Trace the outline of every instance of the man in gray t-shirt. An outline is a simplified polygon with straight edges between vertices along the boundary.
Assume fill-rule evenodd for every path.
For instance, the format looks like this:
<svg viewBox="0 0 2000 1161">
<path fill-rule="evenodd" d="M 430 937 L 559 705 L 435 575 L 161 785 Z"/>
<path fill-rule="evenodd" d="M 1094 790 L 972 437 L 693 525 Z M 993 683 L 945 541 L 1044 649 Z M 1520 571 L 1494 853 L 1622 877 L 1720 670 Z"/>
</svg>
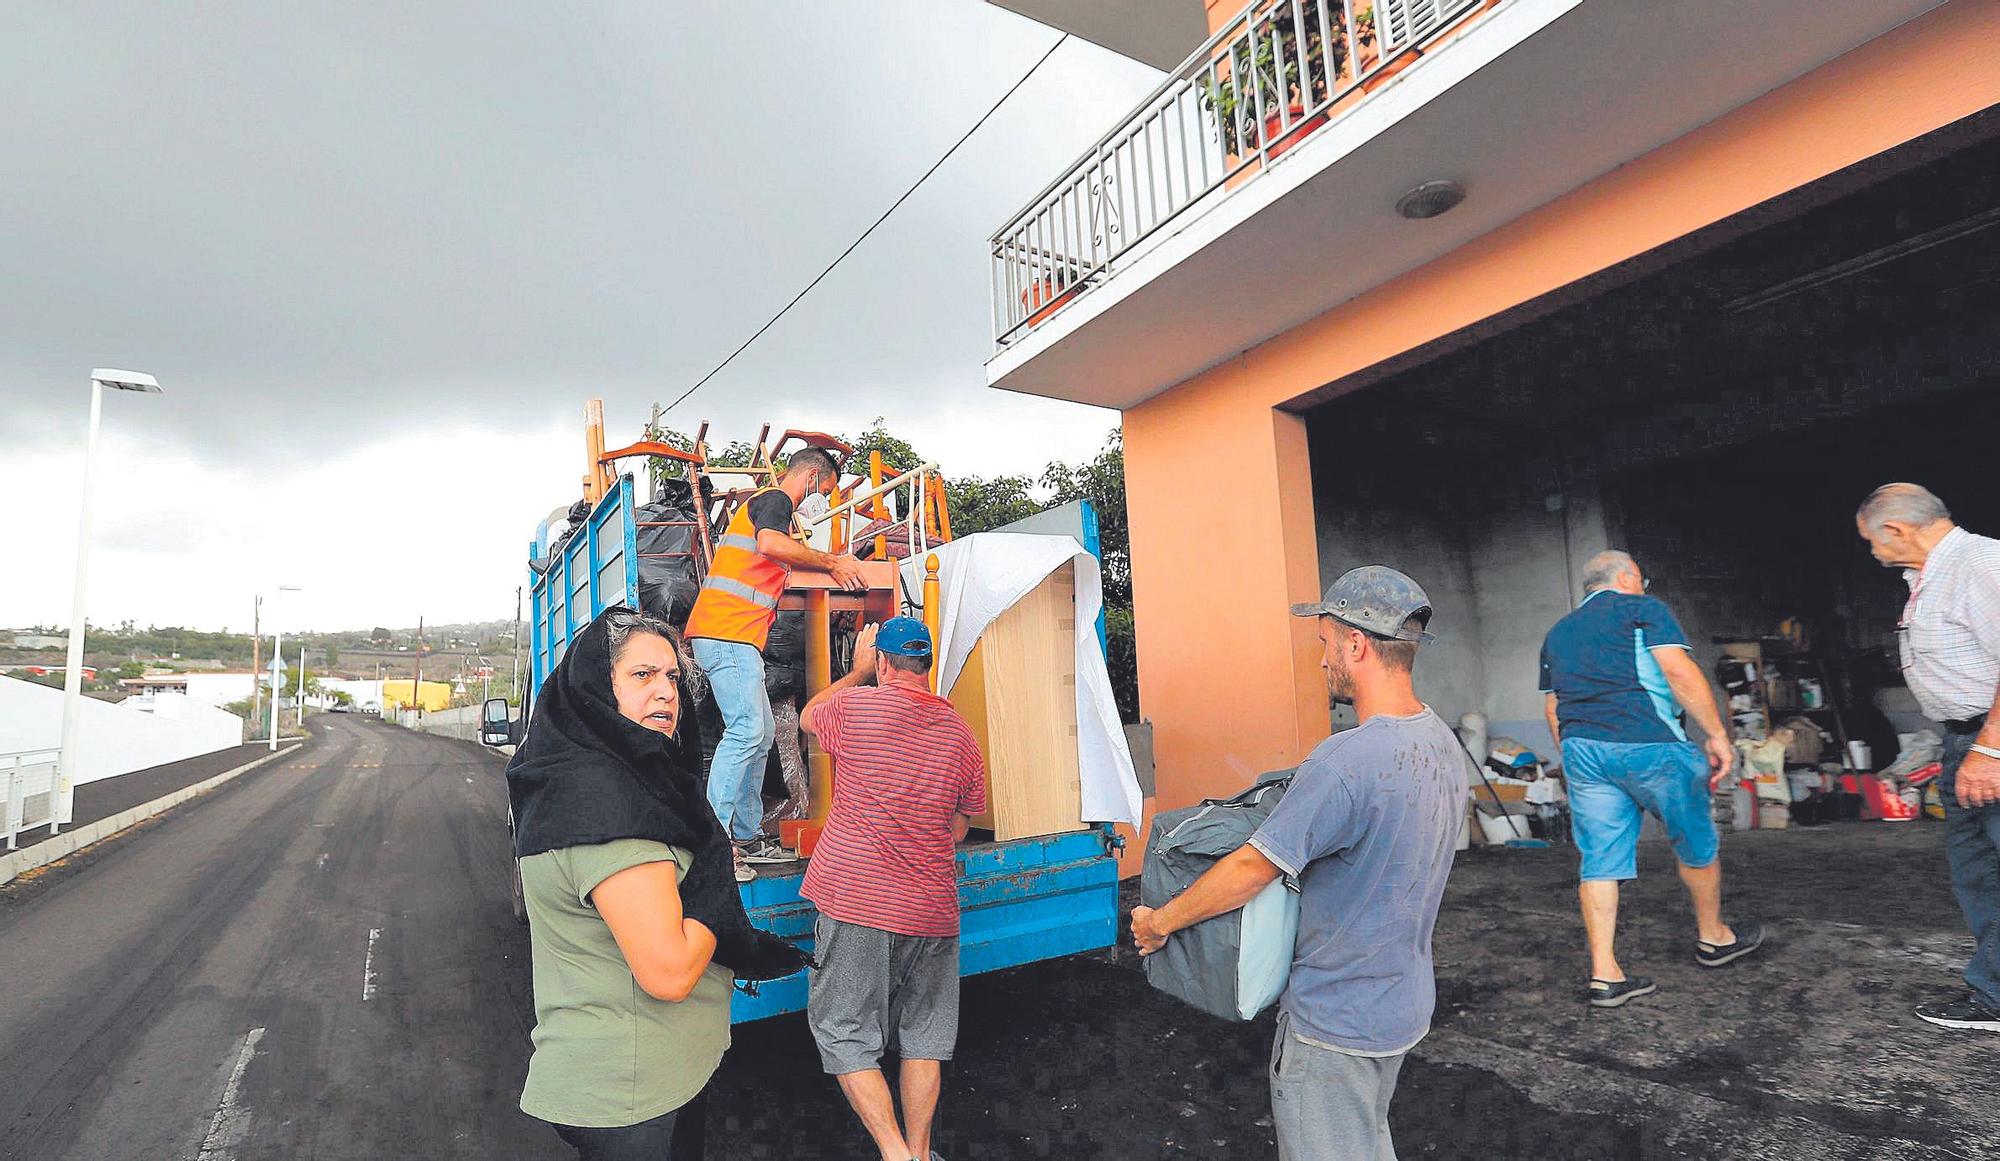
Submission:
<svg viewBox="0 0 2000 1161">
<path fill-rule="evenodd" d="M 1387 1113 L 1403 1058 L 1428 1030 L 1435 999 L 1431 937 L 1465 808 L 1465 755 L 1451 729 L 1414 695 L 1411 670 L 1433 610 L 1416 582 L 1388 567 L 1367 566 L 1341 576 L 1318 603 L 1293 606 L 1294 615 L 1317 617 L 1330 698 L 1352 703 L 1361 725 L 1322 742 L 1299 768 L 1285 797 L 1252 838 L 1161 909 L 1135 908 L 1131 928 L 1142 955 L 1158 950 L 1172 933 L 1243 905 L 1281 874 L 1300 884 L 1300 920 L 1291 972 L 1281 1004 L 1272 1062 L 1273 1115 L 1281 1161 L 1327 1158 L 1394 1158 Z"/>
</svg>

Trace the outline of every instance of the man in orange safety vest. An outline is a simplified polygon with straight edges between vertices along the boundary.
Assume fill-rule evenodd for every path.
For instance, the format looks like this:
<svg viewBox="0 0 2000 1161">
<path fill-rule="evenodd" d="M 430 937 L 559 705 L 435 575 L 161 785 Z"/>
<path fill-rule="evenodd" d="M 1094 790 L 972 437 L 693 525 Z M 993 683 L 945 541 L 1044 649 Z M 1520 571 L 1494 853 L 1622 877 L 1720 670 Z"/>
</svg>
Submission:
<svg viewBox="0 0 2000 1161">
<path fill-rule="evenodd" d="M 825 571 L 844 589 L 864 586 L 859 560 L 850 555 L 821 553 L 795 538 L 791 531 L 795 509 L 808 495 L 829 495 L 838 484 L 838 467 L 827 451 L 808 447 L 791 456 L 782 475 L 739 506 L 716 546 L 710 566 L 685 629 L 696 661 L 706 673 L 725 727 L 711 763 L 707 790 L 710 803 L 735 846 L 736 878 L 740 883 L 755 878 L 751 863 L 785 861 L 792 857 L 772 838 L 761 835 L 763 770 L 776 730 L 765 684 L 763 651 L 792 567 Z"/>
</svg>

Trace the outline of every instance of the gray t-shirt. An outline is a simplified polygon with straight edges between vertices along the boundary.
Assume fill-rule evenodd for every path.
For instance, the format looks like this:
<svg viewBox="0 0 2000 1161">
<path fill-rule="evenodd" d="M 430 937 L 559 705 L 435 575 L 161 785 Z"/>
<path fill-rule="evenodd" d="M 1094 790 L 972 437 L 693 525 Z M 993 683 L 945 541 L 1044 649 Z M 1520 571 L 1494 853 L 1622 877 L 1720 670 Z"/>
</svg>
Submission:
<svg viewBox="0 0 2000 1161">
<path fill-rule="evenodd" d="M 1431 942 L 1435 920 L 1454 854 L 1466 801 L 1466 757 L 1457 737 L 1429 708 L 1407 718 L 1378 715 L 1321 743 L 1299 768 L 1289 791 L 1249 842 L 1301 884 L 1300 921 L 1291 973 L 1282 1003 L 1297 1033 L 1310 1041 L 1359 1055 L 1392 1055 L 1412 1048 L 1428 1030 L 1435 1000 Z"/>
</svg>

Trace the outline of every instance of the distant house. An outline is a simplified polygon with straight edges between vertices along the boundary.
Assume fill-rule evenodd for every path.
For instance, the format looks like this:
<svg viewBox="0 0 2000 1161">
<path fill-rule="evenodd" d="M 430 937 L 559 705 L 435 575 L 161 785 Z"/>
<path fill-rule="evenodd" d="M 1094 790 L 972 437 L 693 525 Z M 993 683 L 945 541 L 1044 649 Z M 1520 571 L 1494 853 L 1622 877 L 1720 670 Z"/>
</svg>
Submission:
<svg viewBox="0 0 2000 1161">
<path fill-rule="evenodd" d="M 40 650 L 65 648 L 67 644 L 67 635 L 48 634 L 30 630 L 0 630 L 0 636 L 4 636 L 14 648 Z"/>
</svg>

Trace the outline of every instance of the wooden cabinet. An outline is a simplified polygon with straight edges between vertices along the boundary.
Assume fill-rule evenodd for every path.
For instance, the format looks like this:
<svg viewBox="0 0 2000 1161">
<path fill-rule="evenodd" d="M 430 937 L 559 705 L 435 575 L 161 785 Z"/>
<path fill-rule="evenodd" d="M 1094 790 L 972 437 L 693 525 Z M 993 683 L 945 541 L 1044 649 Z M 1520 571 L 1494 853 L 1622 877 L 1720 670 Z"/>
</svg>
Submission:
<svg viewBox="0 0 2000 1161">
<path fill-rule="evenodd" d="M 1066 563 L 987 627 L 948 696 L 971 727 L 987 764 L 989 814 L 972 822 L 1002 840 L 1082 831 L 1077 729 L 1075 578 L 1073 563 Z"/>
</svg>

